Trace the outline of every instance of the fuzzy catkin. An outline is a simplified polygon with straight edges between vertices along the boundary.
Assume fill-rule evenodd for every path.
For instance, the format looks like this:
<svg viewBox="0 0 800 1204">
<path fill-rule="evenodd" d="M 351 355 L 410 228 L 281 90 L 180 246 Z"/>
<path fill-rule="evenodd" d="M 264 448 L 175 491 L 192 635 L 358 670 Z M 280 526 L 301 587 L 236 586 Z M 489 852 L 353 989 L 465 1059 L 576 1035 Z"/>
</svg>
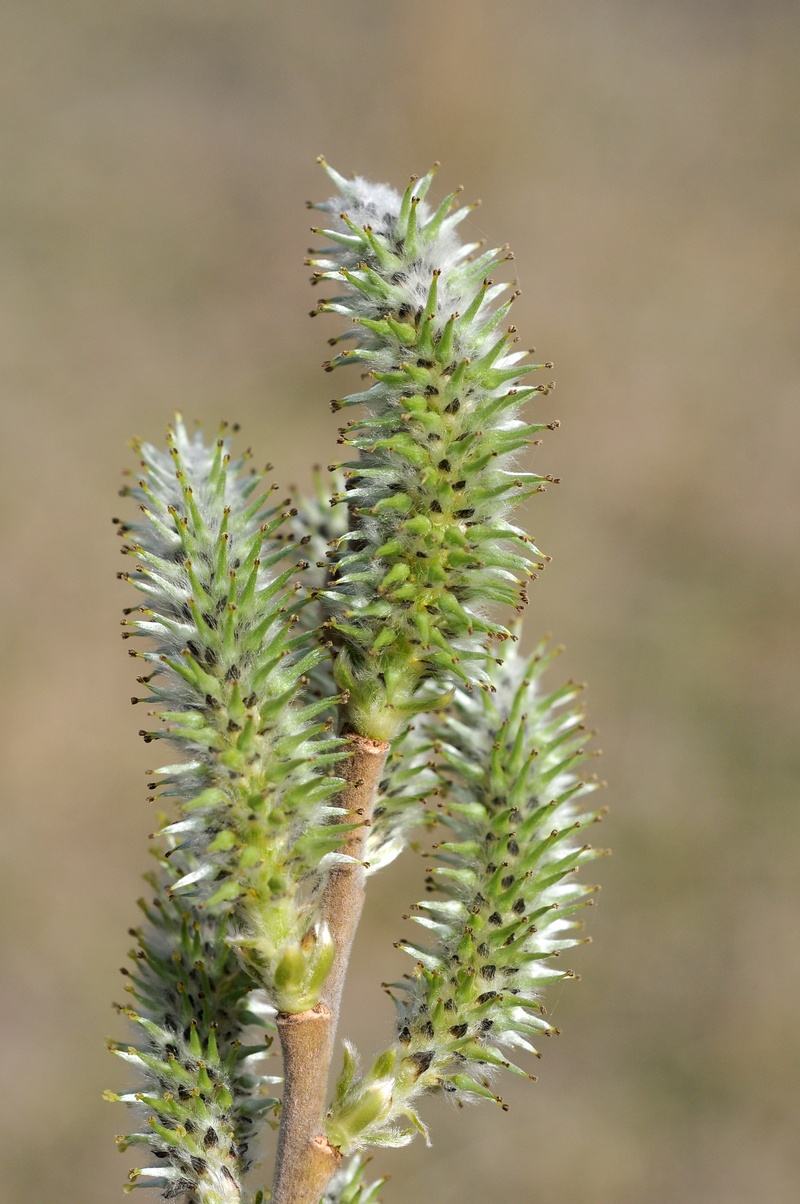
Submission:
<svg viewBox="0 0 800 1204">
<path fill-rule="evenodd" d="M 297 564 L 288 563 L 285 544 L 275 538 L 287 512 L 269 505 L 258 475 L 244 476 L 245 460 L 232 461 L 225 433 L 209 448 L 178 419 L 168 434 L 168 452 L 140 443 L 142 477 L 127 492 L 140 504 L 141 520 L 122 525 L 137 567 L 124 576 L 145 595 L 145 604 L 130 609 L 130 634 L 149 638 L 152 648 L 134 654 L 153 668 L 142 679 L 164 725 L 141 734 L 149 741 L 167 740 L 181 751 L 185 760 L 153 771 L 159 795 L 177 798 L 182 817 L 165 830 L 191 851 L 195 864 L 171 889 L 192 892 L 201 905 L 229 912 L 232 937 L 240 954 L 279 1010 L 299 1012 L 317 1003 L 333 954 L 331 937 L 317 918 L 310 888 L 335 858 L 344 829 L 332 800 L 342 784 L 332 771 L 344 752 L 322 716 L 336 700 L 305 698 L 306 676 L 325 655 L 307 631 L 294 634 Z"/>
<path fill-rule="evenodd" d="M 259 1073 L 256 1060 L 269 1048 L 272 1038 L 244 1045 L 254 1026 L 265 1028 L 271 1023 L 254 994 L 253 983 L 226 940 L 224 918 L 208 910 L 198 915 L 184 898 L 169 891 L 185 868 L 179 850 L 169 860 L 159 857 L 159 869 L 147 877 L 152 896 L 140 902 L 144 922 L 130 933 L 136 938 L 130 969 L 123 970 L 131 1002 L 117 1007 L 138 1033 L 136 1042 L 111 1042 L 109 1048 L 138 1071 L 138 1088 L 123 1094 L 107 1092 L 105 1098 L 129 1104 L 141 1121 L 141 1129 L 118 1139 L 119 1149 L 148 1146 L 156 1164 L 131 1172 L 130 1182 L 137 1186 L 159 1188 L 166 1199 L 180 1197 L 194 1204 L 240 1204 L 242 1179 L 251 1164 L 257 1125 L 267 1120 L 278 1104 L 270 1089 L 279 1079 Z"/>
<path fill-rule="evenodd" d="M 556 1032 L 546 1017 L 541 995 L 546 986 L 573 973 L 554 964 L 561 954 L 583 942 L 576 914 L 590 902 L 596 888 L 576 880 L 576 871 L 599 853 L 581 841 L 583 830 L 600 819 L 602 811 L 584 811 L 579 800 L 598 785 L 575 772 L 587 755 L 581 713 L 570 706 L 580 691 L 572 684 L 548 696 L 541 692 L 540 677 L 550 658 L 540 649 L 528 659 L 507 644 L 505 657 L 491 668 L 492 692 L 457 692 L 451 713 L 427 719 L 438 751 L 445 839 L 433 847 L 429 889 L 435 895 L 417 906 L 414 916 L 433 943 L 398 942 L 416 961 L 411 977 L 390 986 L 398 1011 L 398 1044 L 381 1054 L 367 1073 L 359 1076 L 352 1056 L 348 1055 L 328 1129 L 329 1140 L 346 1151 L 367 1144 L 402 1144 L 424 1127 L 416 1111 L 420 1096 L 437 1090 L 463 1101 L 484 1097 L 502 1104 L 490 1082 L 498 1068 L 527 1073 L 507 1056 L 509 1049 L 539 1056 L 533 1041 Z"/>
<path fill-rule="evenodd" d="M 308 261 L 318 268 L 316 279 L 342 285 L 342 294 L 319 303 L 317 312 L 339 313 L 352 324 L 341 337 L 357 344 L 333 357 L 328 368 L 356 362 L 374 382 L 368 388 L 332 402 L 334 409 L 362 404 L 366 413 L 343 428 L 339 441 L 359 454 L 343 464 L 347 487 L 335 501 L 347 505 L 349 522 L 333 560 L 333 582 L 325 596 L 337 642 L 336 679 L 349 693 L 348 712 L 353 729 L 376 738 L 391 738 L 409 715 L 435 704 L 431 686 L 487 684 L 493 641 L 504 641 L 511 634 L 486 608 L 498 603 L 521 610 L 527 599 L 526 584 L 542 560 L 531 538 L 507 520 L 511 507 L 553 478 L 514 468 L 515 458 L 547 424 L 528 424 L 519 416 L 523 402 L 550 386 L 519 387 L 524 376 L 546 365 L 523 363 L 526 353 L 514 350 L 515 328 L 505 323 L 516 293 L 500 302 L 509 285 L 492 283 L 489 274 L 511 258 L 504 249 L 475 255 L 477 244 L 461 244 L 454 230 L 470 209 L 452 210 L 455 192 L 433 212 L 424 201 L 433 173 L 411 183 L 404 194 L 357 178 L 349 181 L 325 165 L 340 194 L 315 207 L 332 215 L 332 228 L 321 231 L 334 245 Z"/>
</svg>

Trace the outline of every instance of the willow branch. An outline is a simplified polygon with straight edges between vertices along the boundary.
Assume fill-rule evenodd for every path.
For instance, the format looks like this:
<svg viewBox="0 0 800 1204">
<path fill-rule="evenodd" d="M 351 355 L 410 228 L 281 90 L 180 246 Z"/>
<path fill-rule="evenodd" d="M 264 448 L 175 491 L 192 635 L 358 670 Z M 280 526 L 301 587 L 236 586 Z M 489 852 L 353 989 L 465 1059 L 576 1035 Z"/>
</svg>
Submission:
<svg viewBox="0 0 800 1204">
<path fill-rule="evenodd" d="M 334 959 L 321 1002 L 314 1009 L 296 1014 L 279 1014 L 278 1025 L 284 1061 L 285 1085 L 272 1204 L 317 1204 L 339 1163 L 341 1155 L 329 1145 L 324 1130 L 328 1077 L 347 966 L 364 902 L 364 850 L 379 785 L 390 744 L 351 733 L 347 738 L 352 751 L 341 772 L 347 783 L 339 802 L 355 825 L 340 850 L 353 860 L 337 866 L 329 877 L 320 902 L 321 919 L 327 924 L 336 946 Z"/>
</svg>

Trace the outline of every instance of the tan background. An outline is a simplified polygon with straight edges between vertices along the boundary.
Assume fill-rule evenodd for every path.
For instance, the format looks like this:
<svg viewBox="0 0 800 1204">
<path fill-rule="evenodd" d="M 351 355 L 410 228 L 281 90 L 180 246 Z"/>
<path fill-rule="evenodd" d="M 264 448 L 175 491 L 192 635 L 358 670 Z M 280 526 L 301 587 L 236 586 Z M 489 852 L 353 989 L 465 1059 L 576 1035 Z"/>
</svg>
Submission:
<svg viewBox="0 0 800 1204">
<path fill-rule="evenodd" d="M 573 958 L 584 979 L 550 998 L 563 1038 L 547 1046 L 538 1084 L 503 1083 L 511 1112 L 427 1105 L 435 1146 L 387 1153 L 376 1162 L 393 1175 L 386 1202 L 582 1204 L 787 1204 L 800 1198 L 798 856 L 798 220 L 800 205 L 800 12 L 794 2 L 356 1 L 6 0 L 0 6 L 0 285 L 3 765 L 0 1197 L 11 1204 L 115 1201 L 133 1157 L 116 1155 L 111 1137 L 126 1121 L 99 1093 L 125 1076 L 104 1051 L 103 1035 L 121 1030 L 111 1011 L 152 825 L 141 777 L 149 759 L 127 701 L 135 675 L 115 632 L 119 609 L 132 599 L 113 576 L 120 566 L 110 521 L 130 434 L 158 439 L 176 406 L 213 428 L 221 415 L 234 420 L 283 482 L 307 482 L 309 461 L 333 459 L 336 423 L 326 401 L 346 385 L 320 372 L 334 320 L 309 321 L 306 197 L 328 193 L 314 157 L 397 184 L 441 158 L 437 197 L 459 182 L 484 201 L 470 232 L 513 245 L 523 291 L 515 322 L 555 365 L 559 390 L 537 412 L 563 421 L 536 461 L 565 482 L 534 503 L 528 524 L 555 561 L 533 592 L 528 638 L 549 630 L 569 645 L 559 671 L 589 679 L 591 716 L 601 731 L 614 858 L 598 868 L 605 890 L 592 922 L 593 946 Z M 390 944 L 405 930 L 398 913 L 419 894 L 420 866 L 387 872 L 391 896 L 372 900 L 345 1026 L 368 1054 L 389 1032 L 390 1006 L 376 986 L 403 966 Z"/>
</svg>

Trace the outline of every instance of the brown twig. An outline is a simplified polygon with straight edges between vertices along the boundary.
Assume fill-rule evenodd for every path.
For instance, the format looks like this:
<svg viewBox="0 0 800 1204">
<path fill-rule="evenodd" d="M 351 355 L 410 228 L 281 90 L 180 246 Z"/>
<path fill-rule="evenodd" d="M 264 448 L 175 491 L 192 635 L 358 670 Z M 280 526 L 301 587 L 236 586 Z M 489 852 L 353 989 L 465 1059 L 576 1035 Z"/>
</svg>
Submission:
<svg viewBox="0 0 800 1204">
<path fill-rule="evenodd" d="M 327 923 L 334 940 L 336 953 L 320 1004 L 312 1010 L 296 1014 L 280 1014 L 277 1020 L 283 1055 L 285 1081 L 272 1204 L 317 1204 L 339 1163 L 341 1155 L 329 1145 L 324 1133 L 324 1117 L 327 1100 L 327 1084 L 342 993 L 352 945 L 364 903 L 364 849 L 379 785 L 390 744 L 351 733 L 347 738 L 352 750 L 341 771 L 347 783 L 339 802 L 357 825 L 348 835 L 340 850 L 354 860 L 336 867 L 330 874 L 320 901 L 321 918 Z"/>
<path fill-rule="evenodd" d="M 294 1014 L 280 1013 L 277 1021 L 283 1055 L 284 1087 L 275 1176 L 272 1199 L 274 1204 L 317 1204 L 340 1161 L 340 1156 L 328 1143 L 322 1131 L 322 1118 L 326 1100 L 327 1073 L 333 1046 L 333 1018 L 326 1005 L 320 1004 L 312 1010 Z"/>
</svg>

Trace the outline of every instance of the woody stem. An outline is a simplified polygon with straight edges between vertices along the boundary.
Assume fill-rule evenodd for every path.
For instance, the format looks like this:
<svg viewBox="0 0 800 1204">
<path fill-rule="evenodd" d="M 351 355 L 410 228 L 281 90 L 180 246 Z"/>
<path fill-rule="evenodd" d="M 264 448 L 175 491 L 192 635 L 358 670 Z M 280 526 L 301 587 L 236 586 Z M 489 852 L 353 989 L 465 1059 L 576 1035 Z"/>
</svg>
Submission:
<svg viewBox="0 0 800 1204">
<path fill-rule="evenodd" d="M 353 860 L 340 864 L 330 873 L 321 898 L 320 912 L 334 939 L 335 956 L 320 1003 L 312 1010 L 295 1014 L 279 1013 L 278 1024 L 284 1063 L 285 1081 L 272 1200 L 273 1204 L 317 1204 L 340 1162 L 341 1154 L 330 1146 L 324 1132 L 328 1077 L 347 967 L 364 900 L 364 849 L 381 778 L 390 744 L 351 733 L 347 738 L 352 753 L 344 763 L 342 774 L 348 784 L 340 796 L 340 804 L 356 825 L 346 838 L 340 851 Z"/>
</svg>

